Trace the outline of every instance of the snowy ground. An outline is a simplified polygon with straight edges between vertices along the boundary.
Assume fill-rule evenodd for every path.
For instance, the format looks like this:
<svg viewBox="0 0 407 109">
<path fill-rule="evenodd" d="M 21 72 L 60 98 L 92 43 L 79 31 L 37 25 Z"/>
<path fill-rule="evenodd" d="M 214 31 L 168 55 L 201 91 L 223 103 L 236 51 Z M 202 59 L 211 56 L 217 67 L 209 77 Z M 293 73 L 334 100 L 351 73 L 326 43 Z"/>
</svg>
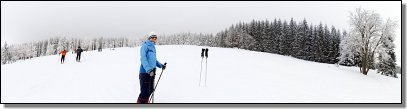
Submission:
<svg viewBox="0 0 407 109">
<path fill-rule="evenodd" d="M 197 46 L 157 46 L 157 56 L 160 62 L 167 62 L 168 66 L 161 79 L 156 94 L 155 103 L 401 103 L 401 80 L 376 74 L 374 70 L 370 70 L 368 75 L 362 75 L 356 67 L 346 67 L 301 60 L 286 56 L 237 49 L 209 47 L 207 86 L 199 86 L 199 77 L 201 61 L 200 52 L 203 47 Z M 46 56 L 18 62 L 1 66 L 1 103 L 135 103 L 139 93 L 139 84 L 138 73 L 140 65 L 139 56 L 139 47 L 133 48 L 118 48 L 114 50 L 105 49 L 101 52 L 94 51 L 84 52 L 81 63 L 76 63 L 74 54 L 69 53 L 65 64 L 59 64 L 60 56 Z"/>
</svg>

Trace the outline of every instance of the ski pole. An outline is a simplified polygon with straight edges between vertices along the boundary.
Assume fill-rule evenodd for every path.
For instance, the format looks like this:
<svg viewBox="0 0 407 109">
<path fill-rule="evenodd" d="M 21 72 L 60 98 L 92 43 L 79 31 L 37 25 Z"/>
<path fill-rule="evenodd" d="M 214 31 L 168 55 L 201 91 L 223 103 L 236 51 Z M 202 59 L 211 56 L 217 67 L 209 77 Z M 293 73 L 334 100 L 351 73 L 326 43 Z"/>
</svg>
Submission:
<svg viewBox="0 0 407 109">
<path fill-rule="evenodd" d="M 201 66 L 199 80 L 199 87 L 201 84 L 201 80 L 202 76 L 201 78 L 202 73 L 201 75 L 202 71 L 202 67 L 203 57 L 201 59 Z"/>
<path fill-rule="evenodd" d="M 164 69 L 163 69 L 160 75 L 156 85 L 155 86 L 153 90 L 151 98 L 149 99 L 149 103 L 150 101 L 151 99 L 152 101 L 152 99 L 154 96 L 155 89 L 157 88 L 158 84 L 163 73 Z M 166 64 L 168 63 L 164 63 L 164 67 Z"/>
<path fill-rule="evenodd" d="M 206 59 L 206 63 L 205 76 L 205 88 L 206 86 L 207 82 L 206 84 L 207 76 L 207 57 Z"/>
<path fill-rule="evenodd" d="M 201 81 L 202 78 L 201 76 L 202 74 L 202 64 L 204 56 L 205 50 L 206 49 L 202 48 L 201 57 L 201 65 L 200 74 L 199 78 L 200 76 L 199 81 L 199 87 L 201 84 L 202 79 Z"/>
<path fill-rule="evenodd" d="M 152 77 L 150 77 L 149 80 L 149 82 L 152 82 L 149 84 L 153 84 L 154 86 L 154 82 L 152 81 Z M 152 89 L 151 85 L 147 85 L 149 86 L 148 90 L 151 91 L 151 87 Z M 156 71 L 152 72 L 150 73 L 156 73 L 154 72 Z M 149 99 L 148 104 L 150 101 Z M 154 89 L 153 90 L 154 92 Z"/>
<path fill-rule="evenodd" d="M 205 88 L 206 86 L 207 82 L 206 84 L 207 78 L 207 67 L 208 53 L 208 49 L 207 47 L 205 53 L 206 59 L 206 63 L 205 76 Z"/>
</svg>

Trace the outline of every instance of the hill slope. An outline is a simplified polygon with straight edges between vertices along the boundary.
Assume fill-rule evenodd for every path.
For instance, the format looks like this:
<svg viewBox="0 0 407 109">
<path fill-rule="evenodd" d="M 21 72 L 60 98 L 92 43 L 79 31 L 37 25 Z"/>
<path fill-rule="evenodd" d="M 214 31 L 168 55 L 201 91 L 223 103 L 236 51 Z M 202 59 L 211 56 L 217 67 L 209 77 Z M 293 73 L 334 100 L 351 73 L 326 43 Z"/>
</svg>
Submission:
<svg viewBox="0 0 407 109">
<path fill-rule="evenodd" d="M 155 103 L 377 103 L 401 103 L 401 80 L 376 74 L 374 69 L 367 75 L 361 75 L 357 67 L 347 67 L 306 61 L 280 55 L 228 48 L 209 48 L 207 79 L 207 86 L 199 86 L 199 77 L 201 61 L 200 52 L 203 47 L 195 46 L 169 45 L 165 46 L 156 46 L 158 60 L 163 63 L 168 61 L 168 67 L 164 72 L 156 92 Z M 59 63 L 60 56 L 46 56 L 1 66 L 1 102 L 6 103 L 135 103 L 139 93 L 139 81 L 138 76 L 140 64 L 139 47 L 133 48 L 118 48 L 114 50 L 105 49 L 101 52 L 94 51 L 84 52 L 81 63 L 75 62 L 75 54 L 68 53 L 65 65 Z"/>
</svg>

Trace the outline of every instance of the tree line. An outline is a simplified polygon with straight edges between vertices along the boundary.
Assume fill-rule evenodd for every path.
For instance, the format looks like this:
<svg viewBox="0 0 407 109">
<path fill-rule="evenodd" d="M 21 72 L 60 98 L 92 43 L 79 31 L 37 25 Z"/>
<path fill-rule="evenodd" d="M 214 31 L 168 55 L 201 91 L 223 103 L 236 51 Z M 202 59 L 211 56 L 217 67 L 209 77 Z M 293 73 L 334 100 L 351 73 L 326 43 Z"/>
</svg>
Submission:
<svg viewBox="0 0 407 109">
<path fill-rule="evenodd" d="M 350 13 L 350 25 L 351 29 L 349 33 L 346 31 L 341 31 L 333 26 L 329 27 L 321 23 L 317 25 L 309 24 L 305 19 L 299 22 L 295 21 L 291 18 L 289 22 L 275 19 L 273 21 L 265 20 L 254 20 L 248 23 L 241 22 L 233 25 L 226 29 L 219 32 L 215 35 L 209 34 L 182 33 L 165 36 L 160 40 L 160 44 L 166 45 L 170 44 L 183 45 L 193 45 L 219 47 L 247 49 L 248 50 L 271 53 L 295 57 L 296 58 L 310 61 L 348 66 L 354 66 L 359 67 L 361 73 L 366 75 L 370 69 L 377 69 L 377 73 L 397 78 L 397 72 L 401 72 L 397 70 L 394 41 L 395 39 L 395 31 L 397 23 L 389 19 L 383 20 L 377 12 L 357 8 L 354 12 Z"/>
<path fill-rule="evenodd" d="M 17 60 L 21 60 L 30 59 L 36 57 L 51 55 L 55 55 L 59 53 L 59 51 L 66 50 L 69 52 L 74 53 L 77 48 L 80 47 L 84 50 L 87 51 L 107 48 L 126 47 L 132 47 L 136 46 L 136 42 L 132 41 L 125 37 L 115 38 L 102 38 L 104 37 L 90 39 L 74 38 L 59 37 L 55 37 L 49 39 L 35 42 L 19 44 L 13 44 L 9 45 L 6 41 L 1 48 L 1 64 L 6 64 L 16 62 Z"/>
<path fill-rule="evenodd" d="M 328 26 L 321 23 L 318 25 L 309 25 L 305 19 L 298 23 L 292 19 L 289 22 L 275 19 L 274 21 L 264 20 L 254 20 L 248 23 L 241 22 L 219 32 L 215 35 L 210 34 L 182 33 L 169 35 L 165 35 L 159 40 L 159 44 L 166 45 L 172 44 L 181 45 L 189 45 L 210 46 L 214 47 L 237 48 L 255 51 L 264 52 L 296 57 L 296 58 L 323 63 L 329 63 L 333 64 L 338 62 L 340 37 L 347 32 L 342 32 L 334 27 L 328 28 Z"/>
<path fill-rule="evenodd" d="M 294 57 L 300 59 L 322 63 L 337 64 L 348 66 L 355 66 L 359 67 L 361 73 L 366 75 L 369 69 L 377 69 L 378 73 L 397 78 L 396 72 L 396 59 L 394 51 L 395 46 L 394 42 L 396 22 L 389 19 L 385 21 L 382 20 L 379 14 L 369 10 L 364 10 L 359 8 L 354 12 L 350 13 L 350 25 L 351 29 L 349 33 L 345 31 L 341 31 L 333 26 L 329 27 L 325 24 L 308 24 L 307 20 L 294 21 L 292 17 L 289 21 L 279 19 L 269 20 L 253 20 L 250 22 L 240 22 L 229 27 L 215 34 L 191 33 L 179 33 L 167 35 L 163 34 L 159 36 L 158 45 L 191 45 L 245 49 L 255 51 L 271 53 Z M 97 38 L 86 40 L 75 38 L 56 37 L 46 40 L 33 43 L 27 43 L 8 46 L 6 42 L 1 49 L 1 63 L 4 64 L 14 62 L 17 60 L 49 55 L 54 55 L 64 49 L 70 51 L 74 51 L 76 47 L 80 46 L 86 50 L 95 50 L 101 48 L 132 47 L 137 46 L 147 39 L 145 37 L 132 41 L 125 37 L 119 38 Z"/>
</svg>

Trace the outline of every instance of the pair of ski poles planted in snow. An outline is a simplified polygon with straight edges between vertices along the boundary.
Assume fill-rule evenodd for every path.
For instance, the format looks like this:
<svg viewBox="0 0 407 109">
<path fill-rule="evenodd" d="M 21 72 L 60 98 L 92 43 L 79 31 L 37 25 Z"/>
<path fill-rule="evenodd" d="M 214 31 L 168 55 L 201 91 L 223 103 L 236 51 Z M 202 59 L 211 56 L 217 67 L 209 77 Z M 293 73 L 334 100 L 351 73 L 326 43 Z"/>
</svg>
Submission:
<svg viewBox="0 0 407 109">
<path fill-rule="evenodd" d="M 201 61 L 201 68 L 200 73 L 199 86 L 201 86 L 201 83 L 202 79 L 201 81 L 202 77 L 202 65 L 204 57 L 206 57 L 206 61 L 205 64 L 206 62 L 205 71 L 205 78 L 204 79 L 205 83 L 205 87 L 206 87 L 207 73 L 207 65 L 208 51 L 210 49 L 206 48 L 207 49 L 202 48 L 201 57 L 202 58 Z"/>
</svg>

